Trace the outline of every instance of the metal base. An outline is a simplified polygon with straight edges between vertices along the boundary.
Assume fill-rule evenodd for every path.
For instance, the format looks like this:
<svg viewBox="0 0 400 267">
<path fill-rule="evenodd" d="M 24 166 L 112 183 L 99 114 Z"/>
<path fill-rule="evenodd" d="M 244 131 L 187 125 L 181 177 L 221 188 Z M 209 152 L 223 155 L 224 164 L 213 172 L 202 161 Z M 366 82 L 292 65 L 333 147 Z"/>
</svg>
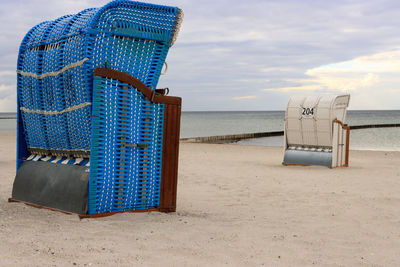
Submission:
<svg viewBox="0 0 400 267">
<path fill-rule="evenodd" d="M 88 195 L 89 168 L 84 166 L 59 164 L 39 161 L 24 161 L 18 169 L 14 182 L 12 194 L 12 199 L 33 204 L 37 206 L 41 206 L 63 211 L 80 214 L 87 214 Z"/>
<path fill-rule="evenodd" d="M 286 149 L 284 155 L 284 159 L 283 164 L 286 165 L 317 165 L 329 167 L 332 167 L 332 152 L 312 151 L 297 150 L 291 149 Z"/>
</svg>

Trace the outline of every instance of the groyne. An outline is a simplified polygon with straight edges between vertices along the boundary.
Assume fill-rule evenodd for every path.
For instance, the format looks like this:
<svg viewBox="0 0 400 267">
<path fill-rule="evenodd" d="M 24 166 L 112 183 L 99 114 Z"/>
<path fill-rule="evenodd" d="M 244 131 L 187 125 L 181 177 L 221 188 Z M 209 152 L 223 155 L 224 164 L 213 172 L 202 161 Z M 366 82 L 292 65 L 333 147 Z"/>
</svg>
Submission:
<svg viewBox="0 0 400 267">
<path fill-rule="evenodd" d="M 229 143 L 236 142 L 241 140 L 248 139 L 267 137 L 282 136 L 284 135 L 284 131 L 274 131 L 270 132 L 265 132 L 249 133 L 237 134 L 227 135 L 211 136 L 201 137 L 185 138 L 181 138 L 181 141 L 185 142 L 202 143 Z M 373 128 L 381 128 L 400 127 L 400 124 L 371 124 L 369 125 L 358 125 L 350 126 L 350 130 L 355 130 Z"/>
</svg>

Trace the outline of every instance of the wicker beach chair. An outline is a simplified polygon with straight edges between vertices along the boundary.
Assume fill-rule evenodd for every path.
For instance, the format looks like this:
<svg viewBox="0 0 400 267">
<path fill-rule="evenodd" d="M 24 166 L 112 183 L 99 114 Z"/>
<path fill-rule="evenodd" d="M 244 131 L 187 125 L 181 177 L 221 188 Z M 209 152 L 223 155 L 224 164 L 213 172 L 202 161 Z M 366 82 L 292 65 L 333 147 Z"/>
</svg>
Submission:
<svg viewBox="0 0 400 267">
<path fill-rule="evenodd" d="M 285 117 L 284 156 L 283 165 L 317 165 L 326 166 L 331 168 L 338 167 L 347 167 L 349 158 L 349 139 L 350 129 L 348 125 L 344 124 L 346 117 L 346 111 L 349 104 L 350 95 L 327 95 L 295 96 L 290 99 L 287 106 Z"/>
<path fill-rule="evenodd" d="M 155 90 L 169 49 L 175 41 L 184 15 L 179 8 L 122 0 L 116 0 L 100 8 L 87 9 L 75 15 L 64 16 L 58 19 L 41 23 L 30 30 L 22 41 L 18 59 L 18 119 L 17 172 L 10 201 L 19 201 L 87 216 L 103 215 L 126 211 L 144 211 L 148 210 L 175 211 L 181 98 L 164 96 L 166 90 Z"/>
</svg>

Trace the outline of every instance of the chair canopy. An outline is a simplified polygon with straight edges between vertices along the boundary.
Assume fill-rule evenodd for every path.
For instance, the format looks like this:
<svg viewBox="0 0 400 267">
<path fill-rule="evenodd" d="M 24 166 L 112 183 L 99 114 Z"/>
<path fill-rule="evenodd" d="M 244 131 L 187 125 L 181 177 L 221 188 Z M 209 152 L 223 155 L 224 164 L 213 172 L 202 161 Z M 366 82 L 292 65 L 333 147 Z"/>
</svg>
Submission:
<svg viewBox="0 0 400 267">
<path fill-rule="evenodd" d="M 116 0 L 100 8 L 91 8 L 74 15 L 67 15 L 52 21 L 43 22 L 34 27 L 27 33 L 20 46 L 17 69 L 18 77 L 18 99 L 19 119 L 22 124 L 26 147 L 29 152 L 39 154 L 88 156 L 91 147 L 93 88 L 93 70 L 98 67 L 105 67 L 124 72 L 133 76 L 150 88 L 155 90 L 168 51 L 177 37 L 183 15 L 179 8 L 122 0 Z"/>
<path fill-rule="evenodd" d="M 346 110 L 349 103 L 350 95 L 335 95 L 325 94 L 327 95 L 299 96 L 292 97 L 289 101 L 286 110 L 285 123 L 285 129 L 288 146 L 301 146 L 324 147 L 332 147 L 333 137 L 333 121 L 336 119 L 344 123 L 346 115 Z"/>
</svg>

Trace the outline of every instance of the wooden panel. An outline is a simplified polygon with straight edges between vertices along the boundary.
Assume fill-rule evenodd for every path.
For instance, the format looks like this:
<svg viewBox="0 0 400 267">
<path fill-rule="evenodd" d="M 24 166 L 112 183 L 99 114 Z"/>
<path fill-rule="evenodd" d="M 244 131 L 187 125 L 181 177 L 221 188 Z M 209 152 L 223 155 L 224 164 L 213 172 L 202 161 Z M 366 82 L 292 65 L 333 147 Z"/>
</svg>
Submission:
<svg viewBox="0 0 400 267">
<path fill-rule="evenodd" d="M 162 212 L 172 212 L 176 211 L 177 183 L 178 174 L 179 146 L 180 127 L 181 105 L 165 104 L 164 119 L 164 138 L 163 142 L 162 167 L 161 188 L 160 193 L 160 203 L 159 210 Z"/>
<path fill-rule="evenodd" d="M 346 139 L 345 156 L 345 161 L 344 165 L 335 166 L 338 167 L 348 167 L 349 165 L 349 145 L 350 139 L 349 141 L 350 135 L 350 126 L 347 126 L 349 125 L 343 123 L 342 121 L 335 119 L 334 122 L 339 124 L 342 128 L 342 129 L 346 131 Z M 337 163 L 336 165 L 338 165 Z"/>
<path fill-rule="evenodd" d="M 345 163 L 344 167 L 348 167 L 349 165 L 349 150 L 350 134 L 350 128 L 347 124 L 343 125 L 345 126 L 346 132 L 346 148 L 345 159 Z"/>
<path fill-rule="evenodd" d="M 169 96 L 165 96 L 156 94 L 158 90 L 152 90 L 149 88 L 139 80 L 132 76 L 126 73 L 119 71 L 111 69 L 105 68 L 96 68 L 94 71 L 94 76 L 96 76 L 114 79 L 127 83 L 133 86 L 145 96 L 146 100 L 150 101 L 154 103 L 164 103 L 168 104 L 181 105 L 181 98 L 177 97 Z"/>
</svg>

